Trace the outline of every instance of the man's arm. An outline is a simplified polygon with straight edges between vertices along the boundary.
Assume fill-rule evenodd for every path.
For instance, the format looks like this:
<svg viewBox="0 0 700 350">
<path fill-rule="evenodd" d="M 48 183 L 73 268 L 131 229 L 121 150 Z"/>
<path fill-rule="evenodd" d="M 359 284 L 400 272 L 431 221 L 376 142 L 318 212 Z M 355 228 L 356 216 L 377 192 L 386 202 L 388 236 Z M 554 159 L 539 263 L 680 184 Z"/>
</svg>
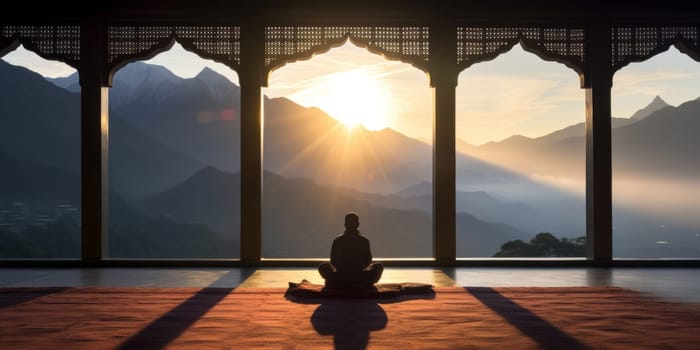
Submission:
<svg viewBox="0 0 700 350">
<path fill-rule="evenodd" d="M 337 253 L 336 240 L 334 240 L 332 244 L 330 258 L 330 262 L 335 268 L 337 265 Z"/>
<path fill-rule="evenodd" d="M 363 263 L 365 266 L 369 266 L 371 264 L 372 260 L 372 255 L 370 247 L 370 243 L 369 240 L 366 240 L 366 246 L 364 250 L 363 257 Z"/>
</svg>

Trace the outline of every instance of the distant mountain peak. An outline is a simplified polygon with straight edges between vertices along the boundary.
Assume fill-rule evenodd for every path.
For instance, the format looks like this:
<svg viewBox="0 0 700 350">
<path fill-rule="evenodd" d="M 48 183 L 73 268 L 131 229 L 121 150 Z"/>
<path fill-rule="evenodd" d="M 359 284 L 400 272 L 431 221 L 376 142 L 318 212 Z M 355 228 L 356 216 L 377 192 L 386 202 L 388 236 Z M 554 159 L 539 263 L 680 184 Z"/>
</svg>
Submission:
<svg viewBox="0 0 700 350">
<path fill-rule="evenodd" d="M 493 141 L 486 144 L 487 145 L 492 144 L 490 145 L 498 144 L 502 145 L 509 144 L 511 145 L 516 144 L 520 144 L 524 142 L 528 142 L 534 140 L 531 138 L 523 135 L 517 134 L 508 137 L 502 140 L 497 142 L 493 142 Z"/>
<path fill-rule="evenodd" d="M 210 94 L 215 97 L 219 101 L 224 101 L 230 98 L 232 93 L 237 87 L 237 85 L 230 81 L 228 78 L 206 66 L 192 79 L 200 82 L 208 89 Z"/>
<path fill-rule="evenodd" d="M 656 111 L 666 107 L 671 106 L 663 100 L 659 95 L 656 95 L 652 101 L 645 107 L 635 112 L 630 118 L 631 120 L 638 121 L 644 119 Z"/>
<path fill-rule="evenodd" d="M 428 181 L 422 181 L 420 182 L 405 188 L 394 194 L 399 196 L 406 197 L 420 196 L 422 195 L 431 194 L 433 190 L 432 182 Z"/>
<path fill-rule="evenodd" d="M 509 137 L 502 141 L 518 141 L 527 140 L 531 140 L 532 138 L 523 135 L 517 134 Z"/>
<path fill-rule="evenodd" d="M 657 94 L 654 99 L 653 99 L 651 104 L 660 103 L 664 104 L 665 105 L 669 105 L 660 97 L 661 96 Z"/>
<path fill-rule="evenodd" d="M 217 168 L 213 166 L 207 165 L 195 174 L 200 175 L 214 175 L 218 176 L 227 173 Z"/>
<path fill-rule="evenodd" d="M 218 179 L 230 176 L 230 173 L 214 166 L 206 165 L 192 174 L 189 178 L 183 182 L 210 182 L 214 179 Z"/>
<path fill-rule="evenodd" d="M 196 75 L 195 79 L 216 79 L 225 78 L 224 76 L 218 73 L 207 66 L 206 66 Z"/>
</svg>

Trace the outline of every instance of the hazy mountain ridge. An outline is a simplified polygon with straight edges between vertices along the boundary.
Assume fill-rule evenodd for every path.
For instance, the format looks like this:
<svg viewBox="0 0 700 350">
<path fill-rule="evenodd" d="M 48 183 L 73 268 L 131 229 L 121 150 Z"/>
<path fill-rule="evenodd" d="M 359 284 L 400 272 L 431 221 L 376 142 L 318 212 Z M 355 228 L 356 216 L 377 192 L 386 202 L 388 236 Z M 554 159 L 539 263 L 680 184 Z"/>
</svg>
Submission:
<svg viewBox="0 0 700 350">
<path fill-rule="evenodd" d="M 0 153 L 0 163 L 5 171 L 0 171 L 0 192 L 2 196 L 0 200 L 15 201 L 38 201 L 54 203 L 58 202 L 69 203 L 77 207 L 80 207 L 80 188 L 81 184 L 79 175 L 70 173 L 55 167 L 38 164 L 26 161 L 11 155 Z"/>
<path fill-rule="evenodd" d="M 263 229 L 263 252 L 265 257 L 323 257 L 327 256 L 332 239 L 342 232 L 342 216 L 350 210 L 361 215 L 361 230 L 371 238 L 374 256 L 389 257 L 432 257 L 432 216 L 424 210 L 398 209 L 382 206 L 381 195 L 370 195 L 369 199 L 348 195 L 347 190 L 327 185 L 320 185 L 305 179 L 288 179 L 266 171 L 264 175 L 265 188 L 263 200 L 264 224 Z M 239 218 L 232 215 L 241 207 L 238 198 L 240 175 L 227 173 L 209 166 L 171 189 L 143 201 L 139 205 L 143 211 L 155 217 L 178 218 L 187 222 L 204 224 L 221 232 L 236 232 L 239 226 Z M 465 213 L 458 213 L 458 221 L 464 229 L 459 234 L 461 239 L 473 243 L 458 247 L 458 252 L 464 256 L 491 256 L 507 240 L 526 237 L 530 234 L 504 224 L 483 221 Z"/>
<path fill-rule="evenodd" d="M 40 75 L 22 67 L 15 66 L 0 60 L 0 136 L 0 151 L 33 163 L 54 167 L 76 174 L 80 172 L 80 101 L 78 95 L 57 87 L 47 81 Z"/>
<path fill-rule="evenodd" d="M 687 133 L 694 129 L 697 118 L 693 120 L 693 115 L 700 115 L 700 104 L 697 100 L 687 102 L 677 107 L 670 106 L 657 95 L 647 106 L 637 111 L 629 118 L 615 118 L 611 119 L 613 150 L 613 155 L 616 160 L 616 171 L 623 173 L 656 173 L 660 166 L 673 170 L 673 176 L 692 176 L 693 172 L 700 169 L 689 162 L 692 157 L 689 150 L 700 147 L 700 141 Z M 480 159 L 488 160 L 513 170 L 527 174 L 547 174 L 581 180 L 585 174 L 585 123 L 579 123 L 537 138 L 529 138 L 517 135 L 498 142 L 492 142 L 473 148 L 470 154 Z"/>
</svg>

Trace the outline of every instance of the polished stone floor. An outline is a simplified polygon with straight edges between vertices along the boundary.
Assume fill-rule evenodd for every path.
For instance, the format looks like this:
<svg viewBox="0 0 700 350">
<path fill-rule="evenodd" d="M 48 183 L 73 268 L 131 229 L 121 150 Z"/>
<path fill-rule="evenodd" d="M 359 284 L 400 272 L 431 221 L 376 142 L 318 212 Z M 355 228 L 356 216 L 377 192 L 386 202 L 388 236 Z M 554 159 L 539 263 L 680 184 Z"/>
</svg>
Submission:
<svg viewBox="0 0 700 350">
<path fill-rule="evenodd" d="M 380 282 L 388 283 L 405 282 L 415 282 L 428 283 L 438 286 L 539 287 L 594 286 L 616 286 L 630 289 L 672 301 L 700 304 L 700 268 L 471 268 L 387 268 Z M 300 281 L 304 279 L 317 283 L 323 283 L 315 269 L 307 268 L 82 268 L 0 268 L 0 287 L 234 287 L 241 288 L 274 287 L 285 288 L 289 281 Z"/>
</svg>

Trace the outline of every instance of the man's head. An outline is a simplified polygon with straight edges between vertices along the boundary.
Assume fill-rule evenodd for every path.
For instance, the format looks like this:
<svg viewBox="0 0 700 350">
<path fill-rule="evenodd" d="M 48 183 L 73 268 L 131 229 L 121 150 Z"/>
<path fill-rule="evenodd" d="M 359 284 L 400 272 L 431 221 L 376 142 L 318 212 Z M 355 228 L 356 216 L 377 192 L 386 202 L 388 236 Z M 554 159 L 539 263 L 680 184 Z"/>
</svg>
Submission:
<svg viewBox="0 0 700 350">
<path fill-rule="evenodd" d="M 354 230 L 358 228 L 359 226 L 359 217 L 357 214 L 353 213 L 349 213 L 345 215 L 345 228 L 347 229 Z"/>
</svg>

